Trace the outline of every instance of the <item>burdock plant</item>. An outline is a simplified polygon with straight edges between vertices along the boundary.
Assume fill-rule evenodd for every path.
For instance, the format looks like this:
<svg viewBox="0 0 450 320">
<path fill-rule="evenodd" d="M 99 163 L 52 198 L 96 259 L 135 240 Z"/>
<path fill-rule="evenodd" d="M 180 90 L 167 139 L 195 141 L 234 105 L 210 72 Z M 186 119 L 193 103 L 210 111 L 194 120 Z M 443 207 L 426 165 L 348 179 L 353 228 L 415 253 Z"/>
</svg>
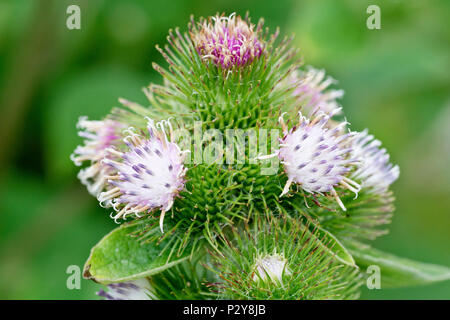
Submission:
<svg viewBox="0 0 450 320">
<path fill-rule="evenodd" d="M 335 81 L 322 70 L 304 66 L 297 50 L 291 47 L 291 38 L 280 39 L 278 30 L 271 34 L 261 19 L 255 26 L 250 19 L 231 14 L 190 21 L 187 33 L 170 29 L 165 48 L 156 47 L 167 62 L 166 66 L 153 65 L 163 78 L 162 84 L 152 84 L 143 90 L 150 102 L 147 107 L 119 98 L 122 106 L 114 109 L 101 121 L 90 121 L 83 116 L 78 123 L 85 144 L 76 148 L 72 156 L 76 165 L 88 164 L 79 172 L 79 178 L 120 226 L 104 237 L 92 250 L 84 269 L 84 277 L 109 286 L 98 295 L 113 299 L 352 299 L 359 297 L 359 288 L 371 281 L 382 288 L 421 284 L 448 279 L 450 275 L 448 268 L 410 261 L 373 249 L 367 242 L 385 234 L 394 209 L 394 196 L 389 186 L 399 177 L 399 167 L 390 163 L 389 155 L 380 142 L 367 132 L 352 131 L 338 102 L 344 91 L 333 88 Z M 380 274 L 367 273 L 367 268 L 373 264 Z"/>
</svg>

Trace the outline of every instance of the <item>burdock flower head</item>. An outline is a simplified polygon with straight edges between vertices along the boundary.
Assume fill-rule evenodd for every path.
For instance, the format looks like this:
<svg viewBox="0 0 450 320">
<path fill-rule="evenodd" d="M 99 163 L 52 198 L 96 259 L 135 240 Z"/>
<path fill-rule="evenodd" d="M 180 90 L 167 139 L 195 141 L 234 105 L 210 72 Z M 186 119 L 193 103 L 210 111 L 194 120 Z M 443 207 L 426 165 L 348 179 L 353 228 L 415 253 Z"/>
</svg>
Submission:
<svg viewBox="0 0 450 320">
<path fill-rule="evenodd" d="M 128 129 L 130 135 L 123 139 L 129 150 L 125 152 L 121 152 L 114 148 L 109 148 L 103 163 L 113 168 L 116 173 L 107 182 L 115 187 L 97 196 L 101 203 L 111 204 L 117 213 L 112 218 L 116 221 L 121 218 L 126 218 L 128 214 L 139 217 L 156 209 L 161 209 L 160 224 L 161 232 L 165 212 L 171 208 L 175 197 L 184 187 L 184 178 L 186 170 L 183 165 L 184 155 L 176 143 L 172 142 L 172 129 L 169 121 L 159 122 L 156 127 L 152 119 L 148 119 L 148 128 L 149 137 L 143 137 L 135 133 L 132 128 Z M 168 139 L 164 128 L 167 124 L 170 130 Z M 110 156 L 119 158 L 124 161 L 112 160 Z"/>
<path fill-rule="evenodd" d="M 297 72 L 293 74 L 293 80 L 298 82 L 298 85 L 294 92 L 303 106 L 305 113 L 314 112 L 318 109 L 326 113 L 330 113 L 339 109 L 339 105 L 336 100 L 342 97 L 344 93 L 343 90 L 327 89 L 330 85 L 336 82 L 331 76 L 326 77 L 325 71 L 310 67 L 305 71 Z"/>
<path fill-rule="evenodd" d="M 331 193 L 336 199 L 343 210 L 346 210 L 339 198 L 334 187 L 340 185 L 356 193 L 359 191 L 360 186 L 346 176 L 351 169 L 351 165 L 356 161 L 348 156 L 352 148 L 349 147 L 350 141 L 354 133 L 350 132 L 345 134 L 341 134 L 341 128 L 347 124 L 345 121 L 339 124 L 332 129 L 325 127 L 333 113 L 327 114 L 321 112 L 311 121 L 300 114 L 300 120 L 298 125 L 288 130 L 281 115 L 280 120 L 283 130 L 284 136 L 281 140 L 280 148 L 278 151 L 278 156 L 283 164 L 288 178 L 287 182 L 281 195 L 288 193 L 291 184 L 296 183 L 305 191 L 311 193 Z"/>
<path fill-rule="evenodd" d="M 362 188 L 366 189 L 376 194 L 381 194 L 387 191 L 389 187 L 394 181 L 398 179 L 400 172 L 398 165 L 394 165 L 389 162 L 390 157 L 385 148 L 380 149 L 381 143 L 379 140 L 375 139 L 373 135 L 369 135 L 367 129 L 358 134 L 354 140 L 352 153 L 353 157 L 359 161 L 358 169 L 351 175 L 353 179 L 361 181 Z"/>
<path fill-rule="evenodd" d="M 207 60 L 211 60 L 217 65 L 225 69 L 242 66 L 249 64 L 256 58 L 260 57 L 263 51 L 263 43 L 258 39 L 259 31 L 259 27 L 254 31 L 254 25 L 238 16 L 233 13 L 228 17 L 217 15 L 206 20 L 199 21 L 198 28 L 193 24 L 190 34 L 196 49 L 203 59 Z"/>
<path fill-rule="evenodd" d="M 88 191 L 95 196 L 96 196 L 104 189 L 107 177 L 111 172 L 110 168 L 103 165 L 101 162 L 106 153 L 106 149 L 115 145 L 120 141 L 120 132 L 125 126 L 119 122 L 108 119 L 101 121 L 90 121 L 85 117 L 80 117 L 76 127 L 80 129 L 79 136 L 85 138 L 84 144 L 77 147 L 71 156 L 71 160 L 78 166 L 81 166 L 84 161 L 90 161 L 90 166 L 79 171 L 78 176 L 82 183 L 87 186 Z"/>
</svg>

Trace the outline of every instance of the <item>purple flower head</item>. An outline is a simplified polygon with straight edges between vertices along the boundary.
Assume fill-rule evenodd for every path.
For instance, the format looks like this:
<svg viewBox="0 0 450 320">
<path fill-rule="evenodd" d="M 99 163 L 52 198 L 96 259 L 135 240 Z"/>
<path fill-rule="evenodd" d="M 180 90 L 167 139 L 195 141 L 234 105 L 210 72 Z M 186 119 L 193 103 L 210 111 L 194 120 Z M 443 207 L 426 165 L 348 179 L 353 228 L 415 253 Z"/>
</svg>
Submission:
<svg viewBox="0 0 450 320">
<path fill-rule="evenodd" d="M 263 51 L 263 44 L 258 38 L 259 30 L 254 31 L 254 25 L 249 23 L 233 13 L 228 17 L 216 15 L 208 20 L 203 20 L 198 24 L 199 28 L 193 28 L 190 33 L 193 42 L 197 51 L 204 60 L 211 60 L 218 66 L 224 69 L 243 66 L 249 64 L 256 58 L 260 57 Z"/>
<path fill-rule="evenodd" d="M 294 72 L 291 78 L 292 82 L 299 83 L 295 90 L 294 94 L 302 104 L 304 113 L 309 114 L 314 113 L 318 111 L 322 111 L 326 113 L 334 112 L 340 108 L 336 100 L 342 97 L 344 93 L 343 90 L 326 89 L 332 84 L 336 82 L 333 78 L 325 76 L 325 71 L 316 69 L 312 67 L 308 67 L 307 71 Z"/>
<path fill-rule="evenodd" d="M 76 127 L 80 129 L 79 136 L 85 138 L 84 144 L 77 147 L 71 156 L 71 160 L 78 166 L 81 166 L 84 161 L 90 161 L 90 166 L 83 169 L 78 173 L 78 177 L 83 184 L 87 186 L 88 191 L 96 197 L 105 187 L 108 174 L 112 172 L 110 168 L 102 164 L 101 161 L 106 154 L 106 149 L 120 143 L 120 132 L 124 127 L 124 125 L 116 121 L 108 119 L 101 121 L 90 121 L 85 117 L 80 117 Z"/>
<path fill-rule="evenodd" d="M 336 199 L 343 210 L 346 210 L 336 193 L 334 187 L 340 185 L 356 193 L 359 191 L 359 185 L 346 177 L 347 174 L 350 170 L 350 166 L 354 163 L 354 159 L 349 158 L 349 154 L 351 150 L 348 146 L 353 134 L 352 132 L 341 134 L 341 130 L 347 123 L 343 122 L 331 129 L 327 127 L 327 123 L 333 114 L 326 114 L 321 112 L 311 121 L 300 114 L 300 120 L 298 125 L 292 129 L 288 130 L 281 116 L 280 119 L 284 132 L 284 136 L 281 140 L 278 156 L 283 164 L 288 180 L 281 196 L 289 192 L 289 188 L 292 183 L 296 183 L 305 191 L 311 193 L 331 193 Z"/>
<path fill-rule="evenodd" d="M 149 119 L 148 128 L 149 137 L 143 137 L 135 133 L 131 127 L 128 131 L 130 135 L 123 139 L 129 150 L 124 153 L 112 148 L 108 149 L 108 154 L 102 162 L 114 169 L 117 174 L 109 179 L 108 183 L 115 187 L 97 196 L 101 204 L 111 204 L 117 213 L 112 218 L 116 221 L 121 218 L 125 219 L 129 215 L 141 216 L 141 214 L 149 213 L 157 209 L 161 209 L 160 225 L 161 231 L 165 212 L 171 208 L 175 197 L 184 187 L 185 182 L 184 178 L 186 170 L 183 165 L 184 154 L 175 143 L 169 141 L 163 127 L 167 125 L 170 129 L 170 136 L 172 136 L 171 124 L 167 121 L 158 122 L 159 130 L 155 126 L 153 120 Z M 121 162 L 111 159 L 111 155 L 123 160 Z"/>
<path fill-rule="evenodd" d="M 375 139 L 373 135 L 369 135 L 367 129 L 358 134 L 354 140 L 353 147 L 352 156 L 360 162 L 358 168 L 352 175 L 353 179 L 361 181 L 362 188 L 369 190 L 374 193 L 379 194 L 385 193 L 391 184 L 398 179 L 400 172 L 398 165 L 394 165 L 389 162 L 390 157 L 385 148 L 381 149 L 381 142 Z"/>
</svg>

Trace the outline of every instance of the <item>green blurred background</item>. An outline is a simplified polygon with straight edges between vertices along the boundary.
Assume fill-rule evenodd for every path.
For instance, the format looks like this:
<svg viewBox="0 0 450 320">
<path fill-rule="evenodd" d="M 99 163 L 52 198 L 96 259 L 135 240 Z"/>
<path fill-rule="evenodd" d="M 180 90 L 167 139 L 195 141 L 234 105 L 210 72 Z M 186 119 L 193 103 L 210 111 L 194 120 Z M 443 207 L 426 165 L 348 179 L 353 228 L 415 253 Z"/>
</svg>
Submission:
<svg viewBox="0 0 450 320">
<path fill-rule="evenodd" d="M 263 16 L 271 29 L 279 25 L 284 34 L 296 33 L 295 42 L 301 49 L 307 64 L 326 69 L 346 92 L 342 103 L 354 130 L 361 130 L 367 127 L 382 141 L 396 163 L 401 166 L 401 177 L 394 187 L 397 198 L 397 209 L 389 235 L 377 240 L 376 247 L 410 258 L 450 266 L 450 31 L 450 1 L 381 1 L 289 0 L 265 1 L 215 0 L 128 1 L 124 0 L 99 1 L 0 0 L 0 299 L 93 299 L 100 286 L 82 279 L 81 290 L 67 290 L 66 285 L 68 265 L 83 265 L 91 247 L 107 232 L 115 227 L 106 210 L 101 209 L 76 178 L 77 169 L 68 158 L 80 140 L 74 126 L 80 114 L 99 119 L 117 104 L 117 97 L 123 97 L 146 104 L 141 88 L 160 79 L 150 66 L 152 61 L 164 63 L 155 48 L 155 44 L 164 44 L 168 29 L 178 26 L 185 27 L 190 15 L 205 16 L 220 12 L 245 14 L 248 9 L 254 21 Z M 389 290 L 365 290 L 362 297 L 368 299 L 450 299 L 450 282 L 423 287 Z M 378 4 L 381 9 L 382 30 L 367 30 L 366 25 L 368 4 Z M 67 30 L 66 25 L 66 9 L 72 3 L 81 7 L 81 30 Z"/>
</svg>

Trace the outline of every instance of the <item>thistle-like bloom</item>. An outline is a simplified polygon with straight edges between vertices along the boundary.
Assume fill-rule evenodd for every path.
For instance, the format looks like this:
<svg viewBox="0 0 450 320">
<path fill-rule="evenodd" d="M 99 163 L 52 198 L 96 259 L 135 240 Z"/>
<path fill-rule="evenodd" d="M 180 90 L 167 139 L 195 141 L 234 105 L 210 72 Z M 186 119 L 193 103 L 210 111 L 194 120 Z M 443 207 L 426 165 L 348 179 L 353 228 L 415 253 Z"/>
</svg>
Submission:
<svg viewBox="0 0 450 320">
<path fill-rule="evenodd" d="M 217 65 L 225 69 L 242 66 L 249 64 L 256 58 L 260 57 L 263 51 L 263 43 L 258 39 L 259 29 L 255 31 L 253 25 L 233 13 L 229 17 L 219 16 L 212 17 L 208 20 L 204 20 L 199 23 L 199 30 L 194 26 L 190 33 L 193 42 L 197 51 L 203 59 L 210 59 Z"/>
<path fill-rule="evenodd" d="M 268 276 L 271 281 L 275 282 L 282 283 L 282 277 L 284 272 L 285 275 L 289 275 L 292 273 L 286 268 L 287 260 L 283 256 L 276 254 L 272 254 L 261 258 L 256 261 L 254 269 L 255 269 L 255 273 L 252 278 L 255 281 L 260 280 L 266 281 Z"/>
<path fill-rule="evenodd" d="M 325 70 L 319 70 L 312 67 L 309 67 L 307 71 L 293 73 L 293 80 L 299 83 L 293 94 L 297 96 L 303 107 L 304 113 L 315 113 L 318 109 L 328 114 L 329 113 L 334 112 L 339 109 L 339 105 L 336 100 L 340 98 L 345 94 L 343 90 L 326 89 L 332 84 L 337 83 L 331 76 L 325 77 Z"/>
<path fill-rule="evenodd" d="M 108 148 L 108 154 L 102 162 L 114 169 L 117 174 L 111 177 L 107 182 L 115 187 L 100 194 L 98 200 L 102 203 L 111 204 L 117 213 L 112 218 L 116 221 L 131 214 L 139 217 L 156 209 L 161 209 L 160 224 L 161 232 L 165 212 L 171 208 L 175 197 L 184 187 L 185 182 L 184 178 L 186 170 L 183 165 L 184 155 L 176 144 L 172 142 L 172 129 L 169 121 L 163 121 L 157 124 L 160 130 L 155 127 L 153 120 L 149 119 L 147 127 L 149 135 L 148 139 L 139 135 L 128 129 L 130 135 L 123 139 L 129 150 L 125 153 L 113 148 Z M 163 128 L 166 124 L 170 129 L 170 141 Z M 116 156 L 124 161 L 111 160 L 110 156 Z"/>
<path fill-rule="evenodd" d="M 103 290 L 103 289 L 98 292 L 97 291 L 97 295 L 105 298 L 108 300 L 151 300 L 156 298 L 151 294 L 150 289 L 151 288 L 148 280 L 144 279 L 139 279 L 133 281 L 127 282 L 108 284 L 108 291 Z"/>
<path fill-rule="evenodd" d="M 336 199 L 341 208 L 345 211 L 346 209 L 336 193 L 334 187 L 340 185 L 358 194 L 360 186 L 358 184 L 346 177 L 352 166 L 355 160 L 349 157 L 351 149 L 349 145 L 354 134 L 353 132 L 341 134 L 341 129 L 348 123 L 342 122 L 330 130 L 326 125 L 333 113 L 327 114 L 321 112 L 311 121 L 299 113 L 299 125 L 288 130 L 282 115 L 280 118 L 284 136 L 280 141 L 280 148 L 277 153 L 288 177 L 288 180 L 281 195 L 282 196 L 289 192 L 290 185 L 294 183 L 298 184 L 304 191 L 311 193 L 331 193 Z"/>
<path fill-rule="evenodd" d="M 389 162 L 390 157 L 385 148 L 380 149 L 381 143 L 379 140 L 375 139 L 373 135 L 369 135 L 367 129 L 358 134 L 354 140 L 353 147 L 352 156 L 360 162 L 358 168 L 352 175 L 352 179 L 361 181 L 361 187 L 370 191 L 376 194 L 381 194 L 386 192 L 391 184 L 398 179 L 400 172 L 398 165 L 394 165 Z"/>
<path fill-rule="evenodd" d="M 354 296 L 358 287 L 360 271 L 337 260 L 329 251 L 329 243 L 319 241 L 317 230 L 312 232 L 309 225 L 305 225 L 298 219 L 286 216 L 280 217 L 272 217 L 270 221 L 263 219 L 255 219 L 253 226 L 244 226 L 242 230 L 237 229 L 226 235 L 220 252 L 216 251 L 212 252 L 213 262 L 210 269 L 222 281 L 210 284 L 219 294 L 219 298 L 230 299 L 275 299 L 279 300 L 300 299 L 311 300 L 349 297 Z"/>
<path fill-rule="evenodd" d="M 86 185 L 88 190 L 92 195 L 97 196 L 104 188 L 106 183 L 107 177 L 111 172 L 110 168 L 102 164 L 101 161 L 106 154 L 106 149 L 115 145 L 120 141 L 120 137 L 119 132 L 124 128 L 123 124 L 113 120 L 108 119 L 101 121 L 90 121 L 85 117 L 80 117 L 76 127 L 80 129 L 79 136 L 85 138 L 84 144 L 77 147 L 71 156 L 71 160 L 79 167 L 85 161 L 90 161 L 90 166 L 79 171 L 78 177 L 83 184 Z"/>
</svg>

